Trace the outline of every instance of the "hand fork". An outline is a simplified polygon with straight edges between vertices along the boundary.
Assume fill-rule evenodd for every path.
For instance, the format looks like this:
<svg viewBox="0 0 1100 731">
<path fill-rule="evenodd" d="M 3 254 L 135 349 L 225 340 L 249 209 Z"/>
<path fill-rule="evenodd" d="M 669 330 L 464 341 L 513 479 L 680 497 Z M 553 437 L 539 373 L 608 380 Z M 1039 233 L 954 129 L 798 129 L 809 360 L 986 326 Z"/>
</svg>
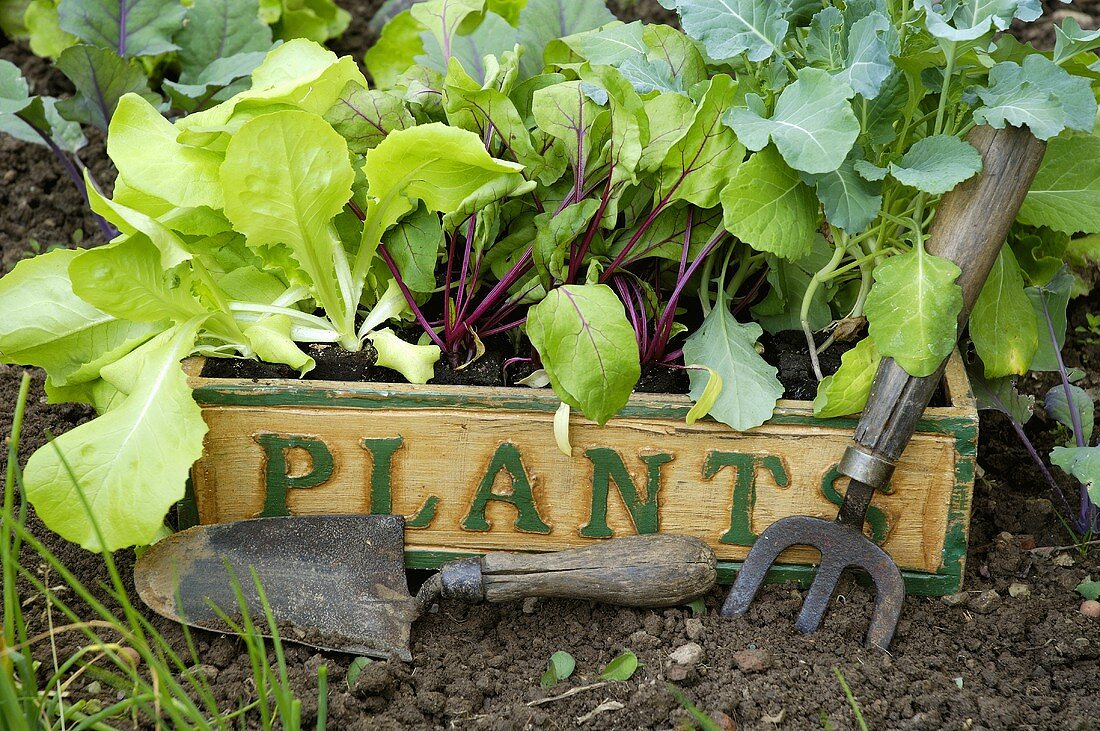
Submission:
<svg viewBox="0 0 1100 731">
<path fill-rule="evenodd" d="M 885 487 L 928 402 L 941 381 L 946 361 L 930 376 L 915 378 L 887 357 L 876 373 L 869 400 L 838 469 L 851 480 L 835 522 L 807 516 L 792 516 L 778 520 L 766 529 L 754 543 L 720 612 L 727 617 L 745 614 L 772 565 L 782 552 L 795 545 L 808 545 L 821 551 L 820 564 L 795 625 L 804 634 L 818 629 L 841 574 L 848 566 L 866 570 L 875 585 L 876 599 L 867 637 L 867 645 L 886 650 L 893 637 L 901 612 L 905 589 L 900 570 L 887 553 L 863 534 L 863 525 L 874 491 Z M 940 202 L 926 247 L 927 252 L 951 260 L 963 270 L 957 281 L 963 292 L 963 308 L 959 315 L 957 332 L 961 332 L 1041 163 L 1046 146 L 1025 129 L 1009 127 L 998 130 L 983 125 L 973 129 L 967 140 L 983 154 L 983 172 L 952 190 Z"/>
</svg>

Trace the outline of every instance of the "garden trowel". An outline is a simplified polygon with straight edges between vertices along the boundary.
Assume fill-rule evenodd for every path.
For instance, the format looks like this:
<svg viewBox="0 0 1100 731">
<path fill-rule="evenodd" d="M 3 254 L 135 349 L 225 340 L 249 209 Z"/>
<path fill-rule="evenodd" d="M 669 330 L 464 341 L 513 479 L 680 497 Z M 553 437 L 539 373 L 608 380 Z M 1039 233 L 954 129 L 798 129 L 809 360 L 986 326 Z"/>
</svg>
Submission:
<svg viewBox="0 0 1100 731">
<path fill-rule="evenodd" d="M 495 553 L 448 562 L 412 596 L 407 586 L 404 557 L 404 517 L 391 515 L 333 515 L 263 518 L 190 528 L 159 541 L 140 557 L 135 568 L 135 584 L 141 599 L 157 613 L 182 623 L 219 632 L 232 631 L 246 613 L 260 627 L 271 628 L 265 618 L 268 607 L 280 638 L 314 647 L 362 655 L 410 660 L 410 625 L 439 598 L 496 602 L 532 597 L 577 598 L 642 608 L 683 605 L 707 592 L 716 583 L 716 559 L 708 545 L 693 537 L 658 534 L 611 539 L 590 547 L 540 554 Z"/>
<path fill-rule="evenodd" d="M 891 642 L 901 611 L 905 590 L 901 572 L 888 554 L 863 534 L 864 520 L 875 490 L 885 487 L 923 412 L 941 382 L 946 360 L 931 376 L 913 377 L 890 358 L 884 359 L 876 373 L 869 399 L 855 431 L 854 440 L 841 459 L 838 471 L 852 479 L 837 517 L 833 522 L 809 516 L 791 516 L 775 522 L 759 535 L 742 567 L 721 612 L 724 617 L 745 614 L 771 566 L 783 551 L 795 545 L 809 545 L 821 551 L 821 562 L 795 625 L 800 632 L 813 632 L 819 627 L 840 575 L 848 566 L 864 569 L 876 586 L 876 599 L 866 643 L 885 650 Z M 958 333 L 962 333 L 970 312 L 996 259 L 1041 163 L 1046 146 L 1025 129 L 1010 127 L 998 130 L 980 125 L 967 138 L 983 157 L 983 172 L 949 192 L 939 203 L 925 251 L 952 261 L 962 270 L 957 282 L 962 291 L 963 306 L 958 318 Z"/>
</svg>

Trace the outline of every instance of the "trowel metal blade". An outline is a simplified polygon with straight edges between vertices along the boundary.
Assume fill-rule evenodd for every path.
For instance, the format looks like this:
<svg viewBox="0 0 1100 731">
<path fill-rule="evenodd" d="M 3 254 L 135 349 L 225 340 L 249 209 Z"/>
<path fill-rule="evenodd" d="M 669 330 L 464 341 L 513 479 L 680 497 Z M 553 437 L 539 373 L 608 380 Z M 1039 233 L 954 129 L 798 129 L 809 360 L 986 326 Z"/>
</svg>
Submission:
<svg viewBox="0 0 1100 731">
<path fill-rule="evenodd" d="M 390 515 L 361 515 L 357 516 L 304 516 L 265 518 L 190 528 L 159 541 L 140 557 L 135 568 L 135 585 L 141 599 L 157 613 L 185 624 L 219 632 L 231 631 L 213 607 L 239 625 L 242 613 L 238 603 L 238 590 L 243 597 L 247 611 L 260 633 L 271 636 L 256 583 L 262 586 L 281 638 L 319 648 L 369 656 L 410 660 L 410 626 L 417 616 L 416 603 L 409 594 L 404 565 L 404 518 Z"/>
</svg>

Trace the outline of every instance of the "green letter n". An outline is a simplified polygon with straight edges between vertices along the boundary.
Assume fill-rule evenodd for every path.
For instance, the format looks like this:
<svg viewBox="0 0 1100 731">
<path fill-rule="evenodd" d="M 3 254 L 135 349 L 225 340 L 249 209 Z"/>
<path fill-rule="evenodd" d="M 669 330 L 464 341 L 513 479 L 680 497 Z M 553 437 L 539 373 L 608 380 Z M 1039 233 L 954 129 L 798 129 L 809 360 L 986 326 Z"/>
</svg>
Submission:
<svg viewBox="0 0 1100 731">
<path fill-rule="evenodd" d="M 659 493 L 661 485 L 660 467 L 674 459 L 668 454 L 645 455 L 641 457 L 647 468 L 647 477 L 645 497 L 641 497 L 620 455 L 616 450 L 608 448 L 591 448 L 584 452 L 593 465 L 591 520 L 579 530 L 580 536 L 594 538 L 609 538 L 614 534 L 607 524 L 607 517 L 610 483 L 613 479 L 638 534 L 656 533 L 659 529 Z"/>
</svg>

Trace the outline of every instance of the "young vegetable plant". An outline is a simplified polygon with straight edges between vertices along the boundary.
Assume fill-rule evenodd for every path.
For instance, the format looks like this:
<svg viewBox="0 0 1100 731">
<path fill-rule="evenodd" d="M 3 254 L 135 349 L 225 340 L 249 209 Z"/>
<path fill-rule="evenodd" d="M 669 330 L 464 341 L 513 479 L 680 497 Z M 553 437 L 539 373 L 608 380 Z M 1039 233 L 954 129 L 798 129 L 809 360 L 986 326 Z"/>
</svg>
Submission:
<svg viewBox="0 0 1100 731">
<path fill-rule="evenodd" d="M 13 64 L 0 60 L 0 132 L 49 148 L 87 200 L 79 152 L 87 143 L 81 124 L 106 132 L 122 96 L 137 93 L 171 117 L 205 109 L 248 87 L 249 76 L 272 47 L 274 41 L 303 37 L 322 42 L 343 32 L 351 17 L 329 0 L 289 4 L 282 0 L 143 0 L 123 4 L 101 0 L 0 0 L 0 29 L 11 38 L 26 38 L 36 54 L 50 57 L 75 88 L 75 96 L 65 99 L 31 95 L 28 83 Z M 107 239 L 118 233 L 100 218 L 101 227 Z"/>
</svg>

